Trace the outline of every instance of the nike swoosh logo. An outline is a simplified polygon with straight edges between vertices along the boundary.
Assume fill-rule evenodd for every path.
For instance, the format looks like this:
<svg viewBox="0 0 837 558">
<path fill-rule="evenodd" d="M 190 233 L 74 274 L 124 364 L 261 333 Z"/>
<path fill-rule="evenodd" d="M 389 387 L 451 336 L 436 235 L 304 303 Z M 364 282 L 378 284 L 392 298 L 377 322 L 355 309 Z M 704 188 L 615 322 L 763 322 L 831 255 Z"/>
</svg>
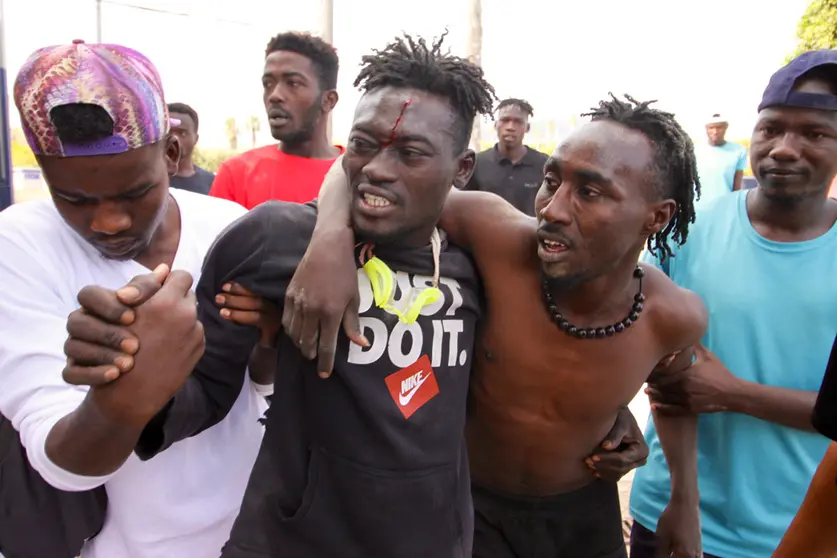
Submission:
<svg viewBox="0 0 837 558">
<path fill-rule="evenodd" d="M 429 374 L 424 376 L 419 380 L 415 386 L 406 393 L 399 394 L 399 402 L 402 407 L 408 405 L 411 400 L 425 381 L 429 378 Z"/>
</svg>

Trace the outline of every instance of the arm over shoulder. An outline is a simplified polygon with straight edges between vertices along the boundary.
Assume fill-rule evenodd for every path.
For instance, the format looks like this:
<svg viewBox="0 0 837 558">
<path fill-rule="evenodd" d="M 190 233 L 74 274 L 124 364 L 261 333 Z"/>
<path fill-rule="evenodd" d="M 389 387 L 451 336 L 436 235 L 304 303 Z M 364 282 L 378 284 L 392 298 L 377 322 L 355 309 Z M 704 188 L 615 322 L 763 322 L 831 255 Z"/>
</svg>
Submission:
<svg viewBox="0 0 837 558">
<path fill-rule="evenodd" d="M 452 242 L 471 252 L 479 259 L 481 254 L 491 253 L 495 259 L 498 254 L 514 253 L 519 254 L 522 239 L 529 239 L 536 227 L 535 220 L 521 212 L 501 197 L 489 192 L 471 191 L 460 191 L 453 188 L 444 207 L 440 225 L 448 234 Z"/>
<path fill-rule="evenodd" d="M 678 286 L 665 275 L 663 271 L 651 265 L 643 265 L 649 285 L 653 290 L 657 299 L 654 303 L 653 317 L 660 341 L 665 351 L 670 354 L 679 352 L 693 347 L 698 344 L 705 333 L 708 326 L 708 311 L 703 301 L 696 293 Z"/>
</svg>

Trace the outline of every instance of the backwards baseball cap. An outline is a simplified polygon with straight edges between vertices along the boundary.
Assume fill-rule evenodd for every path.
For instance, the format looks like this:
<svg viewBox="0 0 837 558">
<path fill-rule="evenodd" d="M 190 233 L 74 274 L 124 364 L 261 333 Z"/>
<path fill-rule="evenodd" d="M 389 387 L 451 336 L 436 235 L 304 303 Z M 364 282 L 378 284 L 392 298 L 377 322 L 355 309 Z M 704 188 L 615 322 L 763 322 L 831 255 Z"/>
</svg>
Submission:
<svg viewBox="0 0 837 558">
<path fill-rule="evenodd" d="M 803 53 L 773 74 L 764 92 L 758 111 L 771 107 L 779 106 L 816 109 L 823 110 L 837 110 L 837 95 L 812 93 L 793 91 L 795 85 L 801 77 L 813 70 L 825 67 L 830 67 L 837 72 L 837 50 L 817 50 Z"/>
<path fill-rule="evenodd" d="M 33 152 L 39 155 L 66 157 L 117 154 L 158 142 L 165 137 L 171 126 L 160 77 L 154 65 L 142 54 L 124 46 L 108 44 L 88 44 L 76 39 L 71 45 L 45 47 L 36 51 L 27 59 L 16 78 L 13 91 L 14 101 L 20 113 L 24 133 Z M 51 111 L 56 107 L 80 103 L 98 105 L 109 114 L 114 123 L 113 135 L 96 141 L 79 144 L 69 144 L 61 141 L 51 118 Z"/>
</svg>

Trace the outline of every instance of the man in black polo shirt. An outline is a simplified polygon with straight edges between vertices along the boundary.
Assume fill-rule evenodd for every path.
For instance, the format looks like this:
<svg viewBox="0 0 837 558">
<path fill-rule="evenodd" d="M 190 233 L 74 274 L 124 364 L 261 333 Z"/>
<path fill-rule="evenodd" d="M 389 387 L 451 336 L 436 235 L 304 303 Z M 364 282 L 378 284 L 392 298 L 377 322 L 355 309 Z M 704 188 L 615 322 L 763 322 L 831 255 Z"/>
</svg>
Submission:
<svg viewBox="0 0 837 558">
<path fill-rule="evenodd" d="M 498 137 L 498 143 L 493 147 L 478 154 L 474 174 L 465 189 L 492 192 L 502 197 L 522 212 L 534 217 L 534 200 L 543 178 L 543 169 L 548 156 L 523 144 L 524 136 L 530 130 L 529 119 L 533 114 L 533 107 L 525 100 L 511 98 L 501 101 L 498 106 L 495 127 Z"/>
<path fill-rule="evenodd" d="M 197 112 L 191 107 L 183 103 L 172 103 L 168 105 L 170 115 L 173 120 L 172 131 L 178 137 L 181 148 L 181 155 L 176 174 L 170 178 L 170 187 L 207 195 L 210 190 L 215 177 L 214 173 L 208 171 L 196 165 L 193 161 L 194 149 L 199 138 L 198 132 L 199 120 Z"/>
</svg>

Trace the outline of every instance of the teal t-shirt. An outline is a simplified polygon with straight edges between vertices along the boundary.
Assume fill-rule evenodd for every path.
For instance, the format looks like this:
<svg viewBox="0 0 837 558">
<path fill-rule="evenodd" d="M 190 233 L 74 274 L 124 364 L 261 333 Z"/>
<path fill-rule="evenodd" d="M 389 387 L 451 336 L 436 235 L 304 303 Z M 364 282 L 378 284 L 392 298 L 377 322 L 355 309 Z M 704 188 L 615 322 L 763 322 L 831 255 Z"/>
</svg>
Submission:
<svg viewBox="0 0 837 558">
<path fill-rule="evenodd" d="M 809 391 L 819 390 L 837 328 L 837 225 L 815 240 L 784 244 L 763 238 L 752 227 L 746 209 L 747 190 L 717 199 L 702 212 L 675 257 L 660 266 L 677 285 L 693 291 L 703 298 L 709 312 L 709 328 L 702 342 L 738 377 L 760 384 Z M 801 504 L 814 473 L 830 442 L 820 435 L 798 431 L 739 413 L 704 414 L 699 418 L 698 465 L 704 552 L 726 558 L 770 558 Z M 669 473 L 652 420 L 645 431 L 650 453 L 647 465 L 637 470 L 630 500 L 631 516 L 642 525 L 655 532 L 659 516 L 669 501 Z"/>
<path fill-rule="evenodd" d="M 701 185 L 701 193 L 700 200 L 696 202 L 696 208 L 706 208 L 712 201 L 725 194 L 732 192 L 735 173 L 739 171 L 744 171 L 747 167 L 747 150 L 741 145 L 729 141 L 720 146 L 712 146 L 705 142 L 695 147 L 698 174 Z"/>
</svg>

